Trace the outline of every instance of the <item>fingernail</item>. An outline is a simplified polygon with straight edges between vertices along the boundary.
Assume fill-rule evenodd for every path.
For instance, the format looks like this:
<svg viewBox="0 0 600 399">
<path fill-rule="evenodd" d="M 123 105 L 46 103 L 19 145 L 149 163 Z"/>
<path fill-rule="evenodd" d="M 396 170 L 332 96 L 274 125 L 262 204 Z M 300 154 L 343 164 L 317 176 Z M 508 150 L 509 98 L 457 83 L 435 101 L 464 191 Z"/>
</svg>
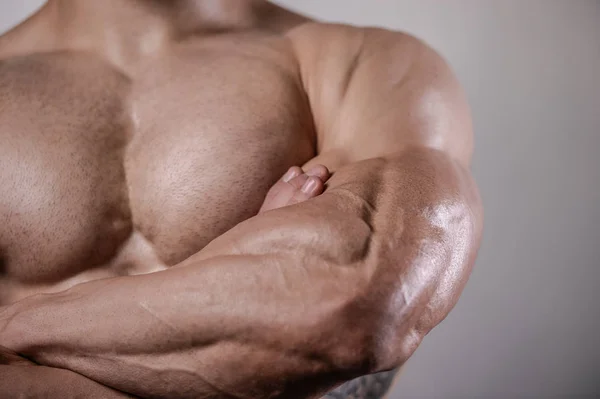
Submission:
<svg viewBox="0 0 600 399">
<path fill-rule="evenodd" d="M 317 185 L 317 183 L 316 179 L 312 178 L 311 178 L 307 180 L 304 185 L 303 185 L 301 190 L 306 194 L 309 194 L 316 189 Z"/>
<path fill-rule="evenodd" d="M 322 167 L 319 166 L 311 168 L 308 172 L 305 173 L 309 176 L 319 176 L 321 175 L 323 171 L 323 167 Z"/>
<path fill-rule="evenodd" d="M 288 170 L 288 171 L 283 177 L 283 181 L 286 182 L 288 182 L 299 175 L 299 171 L 298 168 L 293 167 Z"/>
</svg>

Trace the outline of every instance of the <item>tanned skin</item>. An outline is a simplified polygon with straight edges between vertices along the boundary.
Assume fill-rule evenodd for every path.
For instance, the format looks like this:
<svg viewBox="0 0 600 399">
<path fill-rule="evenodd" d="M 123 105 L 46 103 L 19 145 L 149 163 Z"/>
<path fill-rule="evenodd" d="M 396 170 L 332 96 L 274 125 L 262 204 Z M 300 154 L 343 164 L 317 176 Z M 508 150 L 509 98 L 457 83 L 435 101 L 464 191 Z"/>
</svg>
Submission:
<svg viewBox="0 0 600 399">
<path fill-rule="evenodd" d="M 426 334 L 446 316 L 458 299 L 473 265 L 482 230 L 482 208 L 469 169 L 473 136 L 468 107 L 459 85 L 444 61 L 425 44 L 406 34 L 386 30 L 319 23 L 259 0 L 51 0 L 41 11 L 0 39 L 0 270 L 0 397 L 291 398 L 373 398 L 382 396 L 397 368 L 406 362 Z"/>
</svg>

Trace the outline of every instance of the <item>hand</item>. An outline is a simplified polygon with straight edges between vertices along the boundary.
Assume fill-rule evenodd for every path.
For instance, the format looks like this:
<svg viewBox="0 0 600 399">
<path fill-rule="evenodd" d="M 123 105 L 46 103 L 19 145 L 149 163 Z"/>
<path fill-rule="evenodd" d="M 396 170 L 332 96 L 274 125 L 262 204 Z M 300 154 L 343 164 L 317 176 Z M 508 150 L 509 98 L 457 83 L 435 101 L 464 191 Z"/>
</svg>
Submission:
<svg viewBox="0 0 600 399">
<path fill-rule="evenodd" d="M 319 195 L 324 191 L 326 183 L 330 176 L 329 170 L 324 165 L 314 165 L 306 171 L 297 166 L 290 168 L 286 174 L 270 189 L 260 210 L 260 213 L 279 208 L 303 202 Z"/>
</svg>

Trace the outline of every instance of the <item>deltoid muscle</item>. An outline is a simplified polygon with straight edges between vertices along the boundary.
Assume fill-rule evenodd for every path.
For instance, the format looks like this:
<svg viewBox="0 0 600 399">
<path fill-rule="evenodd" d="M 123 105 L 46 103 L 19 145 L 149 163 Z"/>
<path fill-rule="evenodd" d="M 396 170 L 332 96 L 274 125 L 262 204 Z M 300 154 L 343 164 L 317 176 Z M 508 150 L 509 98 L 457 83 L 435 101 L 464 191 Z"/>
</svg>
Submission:
<svg viewBox="0 0 600 399">
<path fill-rule="evenodd" d="M 393 371 L 383 372 L 358 378 L 342 385 L 335 390 L 326 395 L 321 399 L 381 399 L 387 392 L 398 370 L 391 370 Z"/>
</svg>

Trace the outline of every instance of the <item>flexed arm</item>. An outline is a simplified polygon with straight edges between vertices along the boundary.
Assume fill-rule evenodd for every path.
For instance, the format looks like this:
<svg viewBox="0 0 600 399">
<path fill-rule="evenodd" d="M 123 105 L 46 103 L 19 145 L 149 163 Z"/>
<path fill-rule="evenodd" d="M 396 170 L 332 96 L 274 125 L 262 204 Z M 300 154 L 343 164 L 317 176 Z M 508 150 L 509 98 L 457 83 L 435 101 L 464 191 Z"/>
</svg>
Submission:
<svg viewBox="0 0 600 399">
<path fill-rule="evenodd" d="M 268 212 L 242 223 L 176 268 L 153 274 L 97 281 L 80 285 L 63 293 L 32 297 L 10 308 L 15 313 L 2 315 L 8 323 L 0 338 L 8 346 L 42 364 L 69 369 L 116 389 L 142 396 L 197 397 L 282 397 L 310 397 L 352 377 L 399 366 L 408 358 L 424 336 L 453 307 L 472 263 L 478 228 L 473 208 L 476 204 L 473 186 L 463 169 L 436 151 L 414 151 L 395 157 L 365 161 L 340 170 L 331 180 L 331 188 L 323 195 L 305 203 Z"/>
<path fill-rule="evenodd" d="M 426 333 L 444 318 L 456 302 L 472 267 L 481 231 L 481 213 L 478 195 L 467 168 L 470 151 L 470 129 L 458 114 L 466 114 L 456 103 L 442 68 L 411 40 L 408 44 L 426 55 L 410 58 L 434 70 L 431 89 L 413 65 L 401 71 L 408 85 L 380 87 L 381 81 L 395 81 L 389 76 L 383 79 L 374 65 L 391 66 L 377 58 L 389 56 L 389 45 L 405 46 L 397 36 L 377 31 L 347 56 L 356 58 L 349 68 L 343 96 L 330 92 L 338 86 L 319 83 L 343 56 L 314 57 L 303 41 L 314 33 L 307 27 L 292 33 L 298 53 L 319 136 L 319 155 L 313 162 L 323 163 L 335 171 L 324 194 L 304 203 L 270 211 L 245 221 L 175 268 L 154 274 L 111 279 L 87 283 L 58 294 L 32 297 L 0 312 L 0 342 L 39 363 L 69 369 L 116 389 L 145 397 L 246 398 L 272 397 L 291 398 L 314 397 L 355 376 L 394 368 L 406 362 Z M 332 28 L 318 34 L 324 43 L 338 43 L 341 50 L 352 47 L 354 33 Z M 427 106 L 436 110 L 432 115 L 451 115 L 432 122 Z M 399 108 L 384 105 L 393 99 Z M 436 101 L 420 102 L 425 96 Z"/>
</svg>

